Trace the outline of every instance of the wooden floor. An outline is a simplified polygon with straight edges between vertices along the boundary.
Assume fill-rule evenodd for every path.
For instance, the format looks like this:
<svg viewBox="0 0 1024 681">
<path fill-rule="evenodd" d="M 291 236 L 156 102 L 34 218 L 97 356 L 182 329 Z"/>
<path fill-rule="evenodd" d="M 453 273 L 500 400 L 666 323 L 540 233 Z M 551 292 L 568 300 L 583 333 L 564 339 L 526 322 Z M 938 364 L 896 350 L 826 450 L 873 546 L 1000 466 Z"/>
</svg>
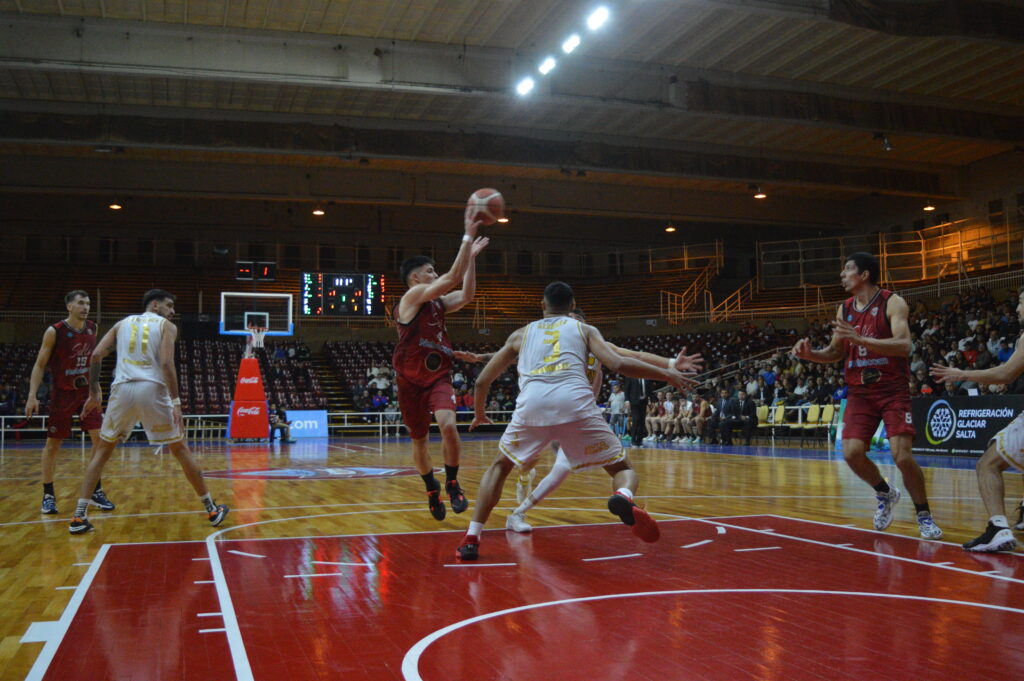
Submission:
<svg viewBox="0 0 1024 681">
<path fill-rule="evenodd" d="M 5 448 L 0 456 L 0 495 L 5 513 L 0 524 L 0 679 L 27 678 L 44 644 L 21 642 L 32 623 L 58 621 L 105 543 L 204 541 L 211 533 L 199 505 L 173 459 L 146 446 L 124 446 L 116 452 L 104 474 L 104 487 L 118 508 L 111 513 L 90 512 L 96 531 L 85 536 L 68 536 L 67 522 L 87 452 L 71 445 L 61 451 L 56 482 L 59 516 L 40 516 L 39 447 L 23 445 Z M 451 514 L 440 524 L 428 515 L 419 478 L 394 470 L 410 466 L 408 440 L 353 439 L 330 441 L 307 441 L 291 445 L 228 445 L 214 442 L 193 445 L 216 500 L 232 507 L 224 528 L 246 525 L 224 537 L 242 539 L 464 531 L 470 514 Z M 722 453 L 709 446 L 703 451 L 661 448 L 631 449 L 630 456 L 641 477 L 640 501 L 657 517 L 715 518 L 771 514 L 870 529 L 874 503 L 871 490 L 853 476 L 840 459 L 820 452 L 819 458 L 797 458 L 797 453 L 765 450 L 759 456 Z M 925 468 L 932 508 L 948 542 L 962 542 L 978 534 L 985 524 L 973 470 L 937 466 Z M 599 470 L 573 474 L 552 498 L 529 514 L 534 526 L 608 523 L 612 518 L 604 507 L 610 488 L 607 476 Z M 465 438 L 461 482 L 472 500 L 481 475 L 496 452 L 494 437 Z M 912 505 L 905 496 L 889 533 L 917 538 Z M 488 528 L 502 528 L 514 491 L 510 482 Z M 1016 475 L 1007 475 L 1008 506 L 1019 498 L 1021 487 Z M 884 464 L 884 475 L 898 482 L 898 471 Z M 453 532 L 449 542 L 452 559 L 459 536 Z M 439 446 L 433 446 L 436 464 L 440 464 Z M 47 678 L 65 678 L 51 670 Z"/>
</svg>

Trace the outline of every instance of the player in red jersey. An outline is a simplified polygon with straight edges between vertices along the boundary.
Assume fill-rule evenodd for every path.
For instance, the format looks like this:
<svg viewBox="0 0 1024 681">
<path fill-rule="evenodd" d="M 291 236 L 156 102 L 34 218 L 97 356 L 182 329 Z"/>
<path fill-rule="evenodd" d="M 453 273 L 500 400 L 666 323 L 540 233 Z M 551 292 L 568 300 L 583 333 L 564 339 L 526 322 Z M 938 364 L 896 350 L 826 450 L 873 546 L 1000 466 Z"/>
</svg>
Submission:
<svg viewBox="0 0 1024 681">
<path fill-rule="evenodd" d="M 436 272 L 434 260 L 426 256 L 414 256 L 402 262 L 400 275 L 409 288 L 400 300 L 395 313 L 398 338 L 393 357 L 400 410 L 413 442 L 414 463 L 426 486 L 430 510 L 435 519 L 443 520 L 447 511 L 440 497 L 440 484 L 435 479 L 428 449 L 428 435 L 432 412 L 441 432 L 446 481 L 445 488 L 454 511 L 459 514 L 467 509 L 468 502 L 457 480 L 460 452 L 460 445 L 455 416 L 455 398 L 450 375 L 453 351 L 445 325 L 446 314 L 459 310 L 472 301 L 475 293 L 475 258 L 489 243 L 486 237 L 475 238 L 481 221 L 474 221 L 467 208 L 463 241 L 450 270 L 441 276 Z M 461 280 L 462 290 L 453 290 Z"/>
<path fill-rule="evenodd" d="M 909 382 L 910 337 L 907 304 L 901 297 L 878 286 L 880 267 L 877 258 L 867 253 L 855 253 L 846 258 L 841 275 L 843 287 L 851 296 L 838 308 L 832 340 L 826 348 L 814 351 L 806 338 L 797 342 L 792 351 L 797 358 L 819 363 L 844 362 L 845 379 L 849 389 L 843 420 L 843 458 L 856 474 L 875 489 L 878 504 L 874 519 L 874 528 L 884 530 L 891 524 L 894 505 L 900 500 L 900 490 L 888 484 L 876 466 L 867 456 L 868 448 L 880 421 L 884 421 L 894 460 L 902 475 L 904 483 L 914 502 L 921 537 L 936 539 L 943 535 L 931 516 L 923 473 L 912 454 L 912 442 L 915 431 L 912 424 Z"/>
<path fill-rule="evenodd" d="M 96 323 L 88 319 L 91 302 L 88 293 L 82 290 L 74 290 L 64 296 L 69 317 L 48 327 L 44 334 L 37 358 L 31 374 L 29 392 L 26 405 L 26 417 L 31 418 L 38 412 L 39 406 L 37 395 L 45 370 L 49 368 L 52 380 L 48 435 L 42 454 L 43 514 L 54 514 L 58 513 L 53 485 L 57 453 L 63 440 L 71 436 L 72 416 L 78 415 L 88 396 L 88 374 L 89 359 L 97 341 Z M 80 417 L 80 427 L 89 433 L 94 453 L 103 416 L 102 412 L 97 411 Z M 91 501 L 102 510 L 112 510 L 116 507 L 106 496 L 98 480 Z"/>
</svg>

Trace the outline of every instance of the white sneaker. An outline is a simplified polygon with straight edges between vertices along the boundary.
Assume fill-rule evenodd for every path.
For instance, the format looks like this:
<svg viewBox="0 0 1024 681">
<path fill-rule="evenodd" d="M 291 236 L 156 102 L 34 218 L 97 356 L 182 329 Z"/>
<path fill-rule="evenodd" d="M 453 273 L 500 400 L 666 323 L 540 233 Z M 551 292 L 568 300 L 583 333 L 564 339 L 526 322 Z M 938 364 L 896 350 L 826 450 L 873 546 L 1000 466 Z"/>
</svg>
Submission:
<svg viewBox="0 0 1024 681">
<path fill-rule="evenodd" d="M 900 489 L 891 485 L 889 493 L 880 493 L 876 494 L 878 505 L 873 520 L 875 530 L 884 530 L 889 527 L 893 519 L 893 509 L 900 499 L 901 495 Z"/>
<path fill-rule="evenodd" d="M 1016 541 L 1011 530 L 1007 528 L 998 527 L 989 522 L 984 533 L 978 537 L 971 541 L 962 545 L 965 550 L 975 552 L 986 552 L 1013 551 L 1016 547 Z"/>
<path fill-rule="evenodd" d="M 526 522 L 524 514 L 516 512 L 512 512 L 507 518 L 506 525 L 506 529 L 518 533 L 527 533 L 532 532 L 532 526 Z"/>
<path fill-rule="evenodd" d="M 930 513 L 921 512 L 917 518 L 921 537 L 925 539 L 938 539 L 943 536 L 943 532 L 935 523 Z"/>
<path fill-rule="evenodd" d="M 536 468 L 530 470 L 526 477 L 518 476 L 516 483 L 516 498 L 518 504 L 522 504 L 532 491 L 534 482 L 536 475 Z"/>
</svg>

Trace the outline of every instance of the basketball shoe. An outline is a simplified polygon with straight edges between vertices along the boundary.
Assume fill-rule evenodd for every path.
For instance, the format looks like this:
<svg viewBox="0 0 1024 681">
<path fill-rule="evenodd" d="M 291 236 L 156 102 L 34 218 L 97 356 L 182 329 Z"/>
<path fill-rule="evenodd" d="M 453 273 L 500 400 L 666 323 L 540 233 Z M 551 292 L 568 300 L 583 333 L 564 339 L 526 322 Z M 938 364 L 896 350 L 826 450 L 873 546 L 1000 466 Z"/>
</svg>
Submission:
<svg viewBox="0 0 1024 681">
<path fill-rule="evenodd" d="M 507 518 L 506 525 L 506 529 L 518 533 L 527 533 L 532 532 L 532 526 L 526 521 L 523 513 L 513 512 Z"/>
<path fill-rule="evenodd" d="M 72 534 L 82 534 L 93 530 L 93 525 L 89 522 L 87 517 L 84 516 L 80 517 L 74 517 L 69 526 L 69 532 Z"/>
<path fill-rule="evenodd" d="M 427 491 L 429 509 L 433 517 L 439 521 L 444 520 L 446 516 L 446 509 L 440 497 L 440 483 L 435 481 L 436 488 Z"/>
<path fill-rule="evenodd" d="M 229 512 L 228 507 L 223 504 L 218 505 L 212 510 L 208 512 L 208 518 L 211 526 L 216 527 L 220 525 Z"/>
<path fill-rule="evenodd" d="M 55 500 L 55 496 L 51 494 L 44 494 L 42 499 L 41 514 L 54 514 L 58 513 Z"/>
<path fill-rule="evenodd" d="M 115 509 L 115 504 L 109 500 L 105 493 L 101 488 L 94 491 L 91 497 L 91 503 L 100 509 L 106 511 L 110 511 Z"/>
<path fill-rule="evenodd" d="M 536 469 L 532 468 L 524 479 L 522 475 L 517 476 L 516 487 L 516 499 L 518 504 L 522 504 L 533 490 L 533 485 L 536 475 Z"/>
<path fill-rule="evenodd" d="M 634 534 L 642 540 L 649 543 L 655 542 L 661 537 L 656 521 L 642 508 L 638 506 L 631 500 L 620 494 L 616 493 L 608 499 L 608 508 L 610 512 L 618 516 L 624 524 L 631 527 Z"/>
<path fill-rule="evenodd" d="M 978 537 L 962 545 L 965 550 L 975 552 L 985 552 L 1008 551 L 1014 550 L 1016 546 L 1016 541 L 1010 529 L 996 526 L 991 522 L 989 522 L 984 533 Z"/>
<path fill-rule="evenodd" d="M 935 523 L 930 513 L 926 511 L 920 511 L 917 516 L 917 520 L 919 527 L 920 536 L 925 539 L 938 539 L 943 536 L 943 532 Z"/>
<path fill-rule="evenodd" d="M 873 525 L 876 530 L 884 530 L 889 527 L 893 519 L 893 510 L 895 506 L 901 498 L 901 492 L 896 486 L 890 486 L 889 492 L 876 494 L 878 505 L 873 518 Z"/>
<path fill-rule="evenodd" d="M 460 559 L 466 561 L 473 561 L 478 559 L 479 551 L 479 537 L 467 534 L 457 549 L 457 554 Z"/>
<path fill-rule="evenodd" d="M 463 513 L 468 507 L 468 502 L 462 489 L 456 479 L 451 479 L 446 481 L 445 486 L 446 493 L 448 494 L 452 509 L 456 513 Z"/>
</svg>

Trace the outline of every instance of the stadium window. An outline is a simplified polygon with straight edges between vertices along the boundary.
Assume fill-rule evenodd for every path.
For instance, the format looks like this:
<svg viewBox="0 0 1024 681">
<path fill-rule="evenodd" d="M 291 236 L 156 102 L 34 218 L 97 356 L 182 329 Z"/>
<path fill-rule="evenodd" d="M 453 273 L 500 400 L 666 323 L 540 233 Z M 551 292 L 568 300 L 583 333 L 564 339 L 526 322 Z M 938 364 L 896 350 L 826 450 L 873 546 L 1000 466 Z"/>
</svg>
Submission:
<svg viewBox="0 0 1024 681">
<path fill-rule="evenodd" d="M 335 268 L 337 264 L 336 250 L 334 246 L 322 244 L 318 246 L 318 251 L 317 268 L 321 270 L 327 270 Z"/>
<path fill-rule="evenodd" d="M 392 271 L 398 271 L 404 259 L 404 248 L 398 245 L 389 247 L 389 264 Z"/>
<path fill-rule="evenodd" d="M 118 239 L 111 237 L 102 237 L 99 239 L 98 262 L 101 264 L 114 264 L 117 262 L 118 248 Z"/>
<path fill-rule="evenodd" d="M 1017 214 L 1016 219 L 1019 224 L 1024 224 L 1024 192 L 1016 194 L 1016 200 Z"/>
<path fill-rule="evenodd" d="M 516 259 L 516 270 L 517 274 L 528 275 L 533 274 L 533 267 L 532 252 L 527 250 L 521 250 L 517 252 Z"/>
<path fill-rule="evenodd" d="M 188 240 L 176 240 L 174 251 L 174 263 L 177 265 L 195 265 L 195 242 Z"/>
<path fill-rule="evenodd" d="M 81 257 L 81 237 L 70 235 L 65 235 L 63 238 L 63 261 L 68 263 L 75 262 Z"/>
<path fill-rule="evenodd" d="M 264 243 L 250 242 L 248 246 L 248 258 L 251 260 L 262 260 L 266 258 L 266 247 Z"/>
<path fill-rule="evenodd" d="M 1003 226 L 1005 219 L 1004 207 L 1002 199 L 997 199 L 989 202 L 988 207 L 988 214 L 989 224 L 992 226 Z"/>
<path fill-rule="evenodd" d="M 588 253 L 581 253 L 579 256 L 579 270 L 580 276 L 593 276 L 593 255 Z"/>
<path fill-rule="evenodd" d="M 24 247 L 24 257 L 25 261 L 30 263 L 37 262 L 41 259 L 42 253 L 42 245 L 40 237 L 33 235 L 29 235 L 25 237 Z"/>
<path fill-rule="evenodd" d="M 563 261 L 564 263 L 564 257 L 562 251 L 553 251 L 548 254 L 548 273 L 554 275 L 559 275 L 563 274 L 564 268 Z"/>
<path fill-rule="evenodd" d="M 355 248 L 355 267 L 357 271 L 367 271 L 370 266 L 370 248 L 362 243 Z"/>
<path fill-rule="evenodd" d="M 149 239 L 138 239 L 136 250 L 138 264 L 145 265 L 150 265 L 155 264 L 155 250 L 153 240 Z"/>
<path fill-rule="evenodd" d="M 648 272 L 650 269 L 650 254 L 646 251 L 638 253 L 637 259 L 638 271 L 641 272 Z"/>
<path fill-rule="evenodd" d="M 611 252 L 608 255 L 608 274 L 617 275 L 622 273 L 623 261 L 623 257 L 621 253 Z"/>
<path fill-rule="evenodd" d="M 283 267 L 293 269 L 300 269 L 302 265 L 301 252 L 301 248 L 299 244 L 295 243 L 287 243 L 282 245 L 282 263 Z"/>
<path fill-rule="evenodd" d="M 499 249 L 491 249 L 489 248 L 484 251 L 485 256 L 484 269 L 485 272 L 493 274 L 501 274 L 503 270 L 503 251 Z"/>
</svg>

